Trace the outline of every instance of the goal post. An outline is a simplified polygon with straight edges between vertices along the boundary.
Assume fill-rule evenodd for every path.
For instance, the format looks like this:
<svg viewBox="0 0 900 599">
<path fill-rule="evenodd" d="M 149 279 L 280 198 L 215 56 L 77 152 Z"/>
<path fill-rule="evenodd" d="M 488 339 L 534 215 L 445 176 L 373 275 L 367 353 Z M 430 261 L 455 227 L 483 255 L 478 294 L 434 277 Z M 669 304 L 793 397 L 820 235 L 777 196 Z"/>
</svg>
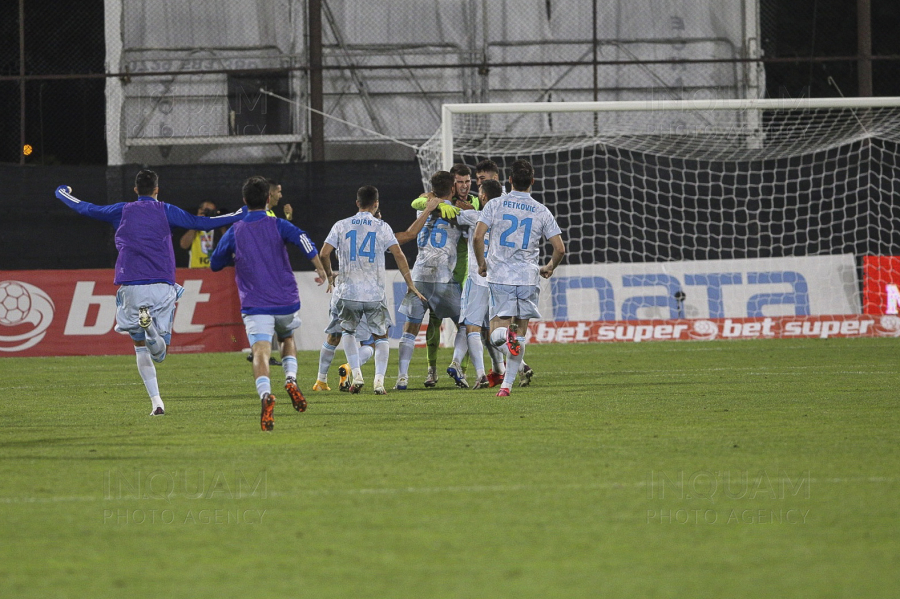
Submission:
<svg viewBox="0 0 900 599">
<path fill-rule="evenodd" d="M 593 102 L 548 102 L 443 104 L 441 112 L 440 145 L 442 168 L 449 171 L 454 162 L 454 141 L 453 116 L 458 115 L 582 113 L 673 112 L 735 111 L 745 113 L 763 111 L 787 111 L 827 109 L 832 110 L 860 110 L 870 108 L 889 108 L 900 109 L 900 97 L 875 97 L 869 98 L 725 99 L 671 100 L 648 100 Z"/>
<path fill-rule="evenodd" d="M 567 242 L 566 265 L 597 265 L 846 255 L 853 254 L 861 276 L 863 256 L 900 256 L 900 97 L 871 98 L 723 99 L 473 104 L 444 104 L 440 129 L 417 151 L 424 184 L 435 170 L 446 170 L 459 161 L 472 167 L 486 158 L 498 163 L 503 180 L 513 159 L 528 158 L 536 169 L 535 196 L 555 213 Z"/>
</svg>

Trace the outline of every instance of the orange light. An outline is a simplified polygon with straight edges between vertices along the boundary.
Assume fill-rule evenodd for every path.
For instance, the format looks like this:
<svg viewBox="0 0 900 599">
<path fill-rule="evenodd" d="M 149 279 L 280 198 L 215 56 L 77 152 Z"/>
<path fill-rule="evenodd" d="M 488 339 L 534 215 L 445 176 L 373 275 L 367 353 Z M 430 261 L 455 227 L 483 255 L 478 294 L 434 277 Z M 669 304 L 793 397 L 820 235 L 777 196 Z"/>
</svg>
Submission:
<svg viewBox="0 0 900 599">
<path fill-rule="evenodd" d="M 31 155 L 33 151 L 33 147 L 30 145 L 26 144 L 23 148 L 23 153 L 26 157 L 27 156 Z"/>
</svg>

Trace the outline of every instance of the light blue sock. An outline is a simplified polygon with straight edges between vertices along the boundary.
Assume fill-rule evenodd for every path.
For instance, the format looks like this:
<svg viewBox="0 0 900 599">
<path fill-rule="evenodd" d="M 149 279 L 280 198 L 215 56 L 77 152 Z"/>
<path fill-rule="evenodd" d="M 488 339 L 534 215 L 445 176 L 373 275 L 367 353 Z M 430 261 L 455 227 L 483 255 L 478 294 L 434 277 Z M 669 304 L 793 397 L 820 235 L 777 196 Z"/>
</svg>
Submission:
<svg viewBox="0 0 900 599">
<path fill-rule="evenodd" d="M 297 372 L 298 368 L 297 360 L 295 356 L 282 356 L 282 365 L 286 379 L 291 378 L 296 379 Z"/>
<path fill-rule="evenodd" d="M 271 394 L 271 385 L 270 378 L 265 376 L 261 376 L 256 379 L 256 385 L 257 391 L 261 399 L 267 394 Z"/>
</svg>

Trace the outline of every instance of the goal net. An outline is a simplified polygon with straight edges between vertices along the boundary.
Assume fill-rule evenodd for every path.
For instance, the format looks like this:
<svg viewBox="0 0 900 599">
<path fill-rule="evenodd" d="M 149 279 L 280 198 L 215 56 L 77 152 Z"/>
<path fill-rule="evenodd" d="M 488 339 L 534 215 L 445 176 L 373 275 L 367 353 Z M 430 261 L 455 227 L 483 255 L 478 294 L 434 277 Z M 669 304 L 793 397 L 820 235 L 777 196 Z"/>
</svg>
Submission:
<svg viewBox="0 0 900 599">
<path fill-rule="evenodd" d="M 848 254 L 857 255 L 900 255 L 900 98 L 853 99 L 733 100 L 445 105 L 441 129 L 418 151 L 423 182 L 435 171 L 461 161 L 471 167 L 488 157 L 499 164 L 504 181 L 507 167 L 517 158 L 528 158 L 537 170 L 533 193 L 556 215 L 568 247 L 566 264 L 630 263 Z"/>
</svg>

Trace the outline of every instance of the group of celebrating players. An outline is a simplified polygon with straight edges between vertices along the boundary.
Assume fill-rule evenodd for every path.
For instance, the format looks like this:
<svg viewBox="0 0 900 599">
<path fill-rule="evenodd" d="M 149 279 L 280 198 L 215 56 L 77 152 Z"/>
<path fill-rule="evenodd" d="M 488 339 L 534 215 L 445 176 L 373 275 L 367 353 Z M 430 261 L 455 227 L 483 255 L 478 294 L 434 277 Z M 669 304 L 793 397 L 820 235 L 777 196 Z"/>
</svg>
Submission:
<svg viewBox="0 0 900 599">
<path fill-rule="evenodd" d="M 419 217 L 406 231 L 396 234 L 381 217 L 378 190 L 370 185 L 359 188 L 356 199 L 357 213 L 334 224 L 319 251 L 306 233 L 288 221 L 267 215 L 270 183 L 257 175 L 246 180 L 242 189 L 244 209 L 222 216 L 196 216 L 158 200 L 158 176 L 151 170 L 140 170 L 135 181 L 136 201 L 100 206 L 76 199 L 68 186 L 57 187 L 56 196 L 78 213 L 113 224 L 118 253 L 114 282 L 118 284 L 116 330 L 132 336 L 138 369 L 151 400 L 151 415 L 164 415 L 154 363 L 165 360 L 177 298 L 182 290 L 176 281 L 170 227 L 205 230 L 231 225 L 209 259 L 214 272 L 233 265 L 244 324 L 252 350 L 253 374 L 261 404 L 260 429 L 273 430 L 275 401 L 269 371 L 273 334 L 280 342 L 286 390 L 296 411 L 304 411 L 308 404 L 297 384 L 297 359 L 293 333 L 299 325 L 300 299 L 285 244 L 295 244 L 315 266 L 317 283 L 332 292 L 331 319 L 325 333 L 314 391 L 328 391 L 328 372 L 340 343 L 347 359 L 339 369 L 341 390 L 359 394 L 365 384 L 360 366 L 375 357 L 374 393 L 384 395 L 389 353 L 388 330 L 393 325 L 385 294 L 385 253 L 390 251 L 409 289 L 398 310 L 406 317 L 399 346 L 399 366 L 395 390 L 407 390 L 415 340 L 426 314 L 430 316 L 426 338 L 428 370 L 424 385 L 433 388 L 438 381 L 436 363 L 441 321 L 449 317 L 458 327 L 448 374 L 458 387 L 469 388 L 463 366 L 467 357 L 475 371 L 474 389 L 500 385 L 498 396 L 508 396 L 518 374 L 522 385 L 530 383 L 534 371 L 524 363 L 525 337 L 518 335 L 538 313 L 539 277 L 549 278 L 565 254 L 560 228 L 549 210 L 530 195 L 535 173 L 529 161 L 517 160 L 510 166 L 509 192 L 504 193 L 496 164 L 486 159 L 475 168 L 480 194 L 470 195 L 471 171 L 462 163 L 431 176 L 431 191 L 413 202 Z M 416 238 L 419 252 L 411 270 L 399 246 Z M 552 254 L 544 266 L 538 263 L 542 239 L 550 242 Z M 488 347 L 492 368 L 485 373 L 483 350 Z M 332 270 L 332 253 L 340 268 Z"/>
</svg>

